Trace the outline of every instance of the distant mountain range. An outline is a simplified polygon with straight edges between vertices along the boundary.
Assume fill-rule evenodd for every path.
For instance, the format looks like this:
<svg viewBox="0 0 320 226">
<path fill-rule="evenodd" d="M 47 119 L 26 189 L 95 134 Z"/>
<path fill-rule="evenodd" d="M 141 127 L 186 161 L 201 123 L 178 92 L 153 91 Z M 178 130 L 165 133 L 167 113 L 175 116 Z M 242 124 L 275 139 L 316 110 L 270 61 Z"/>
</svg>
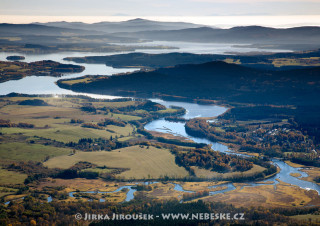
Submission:
<svg viewBox="0 0 320 226">
<path fill-rule="evenodd" d="M 283 44 L 294 43 L 298 44 L 305 43 L 309 44 L 314 43 L 320 43 L 320 27 L 300 27 L 284 29 L 280 29 L 257 26 L 245 26 L 243 27 L 234 27 L 229 29 L 225 29 L 206 27 L 191 28 L 167 31 L 156 31 L 158 30 L 135 32 L 124 32 L 116 33 L 113 35 L 124 37 L 133 37 L 143 39 L 166 41 L 181 41 L 194 42 L 229 43 L 267 43 L 274 44 L 272 43 Z"/>
<path fill-rule="evenodd" d="M 93 30 L 107 33 L 124 32 L 135 32 L 153 30 L 177 30 L 189 28 L 195 28 L 204 26 L 190 23 L 180 22 L 164 22 L 154 21 L 137 18 L 137 19 L 130 20 L 121 22 L 102 22 L 90 24 L 79 22 L 64 22 L 66 21 L 58 22 L 40 23 L 36 23 L 36 24 L 63 28 L 74 29 Z"/>
<path fill-rule="evenodd" d="M 3 23 L 1 24 L 0 25 L 0 36 L 13 36 L 30 35 L 34 35 L 55 36 L 61 36 L 82 35 L 100 35 L 105 33 L 98 31 L 93 31 L 85 30 L 70 28 L 65 28 L 35 24 L 11 24 Z"/>
<path fill-rule="evenodd" d="M 99 45 L 108 46 L 108 43 L 119 43 L 124 42 L 126 43 L 137 42 L 140 40 L 136 38 L 119 37 L 100 31 L 58 27 L 42 25 L 38 24 L 10 24 L 2 23 L 0 26 L 0 37 L 4 37 L 0 40 L 0 44 L 16 44 L 20 45 L 29 44 L 52 45 L 59 45 L 57 44 L 66 45 L 75 45 L 78 43 L 84 44 L 88 47 Z"/>
<path fill-rule="evenodd" d="M 7 41 L 2 38 L 1 43 L 13 42 L 37 44 L 39 40 L 42 44 L 51 44 L 64 42 L 67 43 L 83 43 L 90 44 L 95 43 L 130 42 L 134 42 L 146 40 L 163 41 L 180 41 L 191 42 L 214 43 L 254 44 L 263 44 L 301 46 L 309 45 L 320 48 L 320 27 L 300 27 L 284 29 L 280 29 L 257 26 L 234 27 L 229 29 L 224 29 L 213 27 L 207 27 L 202 25 L 180 22 L 162 22 L 138 19 L 119 22 L 104 22 L 89 24 L 78 22 L 55 22 L 27 24 L 0 24 L 0 37 L 20 37 L 24 36 L 23 40 Z M 64 37 L 72 37 L 67 40 Z M 48 41 L 43 40 L 48 39 Z"/>
</svg>

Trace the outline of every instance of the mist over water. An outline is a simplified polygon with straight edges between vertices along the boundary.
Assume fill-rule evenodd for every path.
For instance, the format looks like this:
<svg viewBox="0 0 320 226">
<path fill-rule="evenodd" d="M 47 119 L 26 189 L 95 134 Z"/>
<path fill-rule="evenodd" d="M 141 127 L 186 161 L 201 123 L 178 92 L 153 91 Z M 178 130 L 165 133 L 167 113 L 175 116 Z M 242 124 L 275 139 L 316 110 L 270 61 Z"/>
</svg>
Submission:
<svg viewBox="0 0 320 226">
<path fill-rule="evenodd" d="M 195 42 L 173 41 L 149 41 L 151 42 L 133 43 L 123 43 L 120 45 L 131 46 L 160 46 L 175 47 L 178 49 L 138 49 L 134 52 L 141 52 L 145 53 L 156 54 L 176 52 L 184 53 L 203 54 L 229 54 L 239 53 L 262 52 L 271 52 L 275 53 L 280 52 L 292 52 L 292 50 L 284 49 L 264 49 L 252 47 L 248 47 L 246 44 L 216 43 L 199 43 Z"/>
</svg>

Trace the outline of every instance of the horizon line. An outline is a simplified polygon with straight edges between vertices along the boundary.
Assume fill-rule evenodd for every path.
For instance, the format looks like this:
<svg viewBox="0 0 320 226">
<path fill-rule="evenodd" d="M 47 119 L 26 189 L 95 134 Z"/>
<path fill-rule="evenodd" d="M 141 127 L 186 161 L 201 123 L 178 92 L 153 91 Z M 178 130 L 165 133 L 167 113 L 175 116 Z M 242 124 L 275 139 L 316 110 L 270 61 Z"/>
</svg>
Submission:
<svg viewBox="0 0 320 226">
<path fill-rule="evenodd" d="M 220 27 L 223 28 L 228 28 L 236 26 L 258 26 L 279 28 L 283 28 L 307 26 L 320 26 L 320 15 L 280 15 L 276 16 L 272 15 L 258 15 L 222 16 L 150 16 L 47 16 L 17 15 L 2 15 L 0 19 L 0 23 L 23 24 L 39 23 L 58 22 L 79 22 L 91 24 L 102 22 L 122 22 L 139 19 L 161 22 L 178 22 L 193 23 L 199 25 Z M 255 24 L 251 23 L 254 18 Z"/>
</svg>

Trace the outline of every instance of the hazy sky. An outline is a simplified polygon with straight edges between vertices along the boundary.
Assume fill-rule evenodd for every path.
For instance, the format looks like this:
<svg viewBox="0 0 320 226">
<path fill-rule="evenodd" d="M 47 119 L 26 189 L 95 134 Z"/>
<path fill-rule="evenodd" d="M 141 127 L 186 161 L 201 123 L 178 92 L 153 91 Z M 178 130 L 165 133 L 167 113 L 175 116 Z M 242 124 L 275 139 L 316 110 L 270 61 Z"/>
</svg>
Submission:
<svg viewBox="0 0 320 226">
<path fill-rule="evenodd" d="M 0 15 L 17 15 L 52 16 L 142 16 L 220 16 L 263 15 L 320 15 L 320 0 L 0 0 Z"/>
<path fill-rule="evenodd" d="M 226 28 L 241 25 L 256 25 L 278 27 L 288 27 L 309 25 L 320 26 L 320 0 L 0 0 L 0 23 L 26 23 L 39 22 L 62 21 L 80 21 L 90 23 L 105 21 L 123 21 L 139 17 L 146 19 L 162 21 L 181 21 Z"/>
</svg>

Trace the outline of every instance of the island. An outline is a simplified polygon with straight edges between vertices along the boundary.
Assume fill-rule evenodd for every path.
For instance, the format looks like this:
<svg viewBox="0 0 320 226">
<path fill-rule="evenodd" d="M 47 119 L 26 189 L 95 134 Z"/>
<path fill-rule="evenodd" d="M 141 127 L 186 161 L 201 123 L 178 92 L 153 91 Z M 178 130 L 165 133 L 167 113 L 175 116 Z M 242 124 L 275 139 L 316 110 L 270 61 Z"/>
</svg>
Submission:
<svg viewBox="0 0 320 226">
<path fill-rule="evenodd" d="M 48 60 L 32 62 L 31 63 L 21 62 L 13 61 L 15 62 L 0 61 L 0 83 L 5 82 L 11 80 L 18 80 L 27 76 L 33 76 L 31 75 L 40 76 L 48 76 L 59 77 L 63 75 L 63 73 L 78 73 L 84 71 L 85 67 L 77 65 L 69 64 L 63 64 L 56 62 Z"/>
<path fill-rule="evenodd" d="M 23 60 L 26 58 L 23 56 L 10 56 L 6 57 L 7 60 L 14 61 L 18 61 Z"/>
</svg>

